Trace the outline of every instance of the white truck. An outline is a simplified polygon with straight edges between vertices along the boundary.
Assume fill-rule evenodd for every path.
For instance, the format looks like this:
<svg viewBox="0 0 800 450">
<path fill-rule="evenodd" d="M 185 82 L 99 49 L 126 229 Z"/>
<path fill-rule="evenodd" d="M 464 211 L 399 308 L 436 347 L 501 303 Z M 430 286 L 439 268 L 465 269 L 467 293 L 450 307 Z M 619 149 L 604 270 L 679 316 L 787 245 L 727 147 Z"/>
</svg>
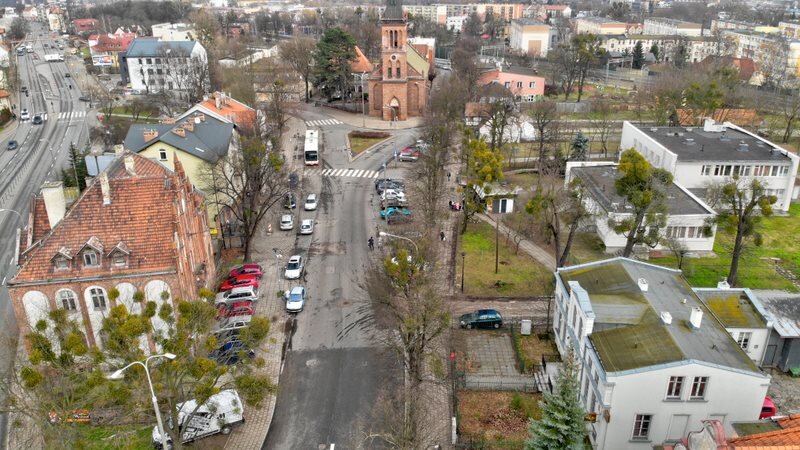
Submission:
<svg viewBox="0 0 800 450">
<path fill-rule="evenodd" d="M 201 438 L 220 433 L 227 435 L 231 432 L 233 426 L 244 422 L 242 402 L 237 391 L 229 389 L 212 396 L 203 404 L 198 407 L 196 400 L 191 400 L 177 405 L 179 425 L 179 429 L 182 430 L 182 440 L 184 444 Z M 157 426 L 153 428 L 152 437 L 154 448 L 162 448 L 162 440 Z M 170 418 L 167 425 L 172 429 L 173 425 Z M 171 449 L 171 441 L 168 437 L 168 444 Z M 187 425 L 186 419 L 191 415 Z"/>
<path fill-rule="evenodd" d="M 60 54 L 46 54 L 45 57 L 45 61 L 50 62 L 55 62 L 64 61 L 64 56 Z"/>
</svg>

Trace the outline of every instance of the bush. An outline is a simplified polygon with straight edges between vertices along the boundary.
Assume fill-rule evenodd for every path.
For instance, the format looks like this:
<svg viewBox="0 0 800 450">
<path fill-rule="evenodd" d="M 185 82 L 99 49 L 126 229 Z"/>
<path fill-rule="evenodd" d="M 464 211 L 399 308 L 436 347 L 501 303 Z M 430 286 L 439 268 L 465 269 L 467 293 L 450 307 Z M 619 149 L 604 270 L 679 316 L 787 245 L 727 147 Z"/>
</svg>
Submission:
<svg viewBox="0 0 800 450">
<path fill-rule="evenodd" d="M 0 112 L 0 125 L 4 125 L 5 124 L 11 119 L 12 115 L 11 111 L 7 108 L 3 108 Z"/>
<path fill-rule="evenodd" d="M 352 138 L 376 139 L 388 138 L 390 135 L 389 133 L 372 131 L 353 131 L 348 135 Z"/>
</svg>

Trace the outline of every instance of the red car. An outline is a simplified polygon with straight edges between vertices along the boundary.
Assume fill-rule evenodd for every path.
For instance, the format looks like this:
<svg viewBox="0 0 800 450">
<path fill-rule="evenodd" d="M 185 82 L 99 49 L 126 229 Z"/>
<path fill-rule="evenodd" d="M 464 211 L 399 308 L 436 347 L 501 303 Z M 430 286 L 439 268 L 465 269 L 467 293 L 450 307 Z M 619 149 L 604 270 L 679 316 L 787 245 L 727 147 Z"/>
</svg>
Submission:
<svg viewBox="0 0 800 450">
<path fill-rule="evenodd" d="M 410 148 L 404 148 L 399 152 L 398 157 L 398 161 L 409 161 L 413 162 L 418 160 L 420 156 L 420 151 Z"/>
<path fill-rule="evenodd" d="M 248 315 L 254 315 L 254 309 L 251 301 L 239 301 L 231 304 L 227 306 L 221 306 L 217 311 L 217 318 L 220 319 L 230 317 Z"/>
<path fill-rule="evenodd" d="M 235 287 L 253 286 L 257 289 L 259 286 L 259 277 L 255 274 L 242 274 L 244 275 L 232 276 L 223 281 L 219 287 L 219 292 L 227 291 Z"/>
<path fill-rule="evenodd" d="M 256 264 L 246 264 L 231 270 L 230 275 L 232 277 L 236 277 L 241 275 L 250 274 L 254 274 L 257 278 L 261 278 L 263 273 L 261 265 Z"/>
<path fill-rule="evenodd" d="M 760 414 L 759 419 L 766 419 L 774 416 L 778 413 L 775 405 L 770 396 L 766 396 L 763 403 L 762 410 Z"/>
</svg>

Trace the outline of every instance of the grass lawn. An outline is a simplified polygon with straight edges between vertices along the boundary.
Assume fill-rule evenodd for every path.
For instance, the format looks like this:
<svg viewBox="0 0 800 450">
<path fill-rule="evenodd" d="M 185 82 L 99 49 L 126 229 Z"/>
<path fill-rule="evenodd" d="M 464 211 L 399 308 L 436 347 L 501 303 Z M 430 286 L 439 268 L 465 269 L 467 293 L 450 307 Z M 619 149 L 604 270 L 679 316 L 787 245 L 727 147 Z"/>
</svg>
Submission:
<svg viewBox="0 0 800 450">
<path fill-rule="evenodd" d="M 554 343 L 551 339 L 540 339 L 536 332 L 544 332 L 544 329 L 533 329 L 534 333 L 530 335 L 526 336 L 519 334 L 514 335 L 517 340 L 517 345 L 519 349 L 518 355 L 523 359 L 523 363 L 525 367 L 531 367 L 535 364 L 541 364 L 542 355 L 558 355 L 559 353 Z"/>
<path fill-rule="evenodd" d="M 355 137 L 348 135 L 350 143 L 351 154 L 354 156 L 361 153 L 370 147 L 389 138 L 369 138 Z"/>
<path fill-rule="evenodd" d="M 538 402 L 541 398 L 541 394 L 534 394 L 499 391 L 459 391 L 458 396 L 458 413 L 459 433 L 475 440 L 473 448 L 500 449 L 523 448 L 525 440 L 528 436 L 528 418 L 540 419 L 541 413 Z M 482 441 L 486 445 L 478 447 Z"/>
<path fill-rule="evenodd" d="M 504 235 L 499 238 L 499 272 L 495 274 L 495 228 L 491 225 L 482 221 L 469 225 L 467 232 L 461 236 L 459 252 L 466 252 L 464 272 L 465 294 L 473 296 L 536 296 L 552 294 L 553 288 L 552 272 L 534 260 L 522 251 L 515 255 L 513 245 L 507 245 Z M 457 274 L 461 274 L 461 259 L 458 258 Z"/>
<path fill-rule="evenodd" d="M 119 450 L 152 448 L 152 434 L 153 424 L 148 425 L 112 426 L 97 426 L 85 425 L 88 429 L 87 439 L 90 444 L 85 448 L 96 450 Z"/>
</svg>

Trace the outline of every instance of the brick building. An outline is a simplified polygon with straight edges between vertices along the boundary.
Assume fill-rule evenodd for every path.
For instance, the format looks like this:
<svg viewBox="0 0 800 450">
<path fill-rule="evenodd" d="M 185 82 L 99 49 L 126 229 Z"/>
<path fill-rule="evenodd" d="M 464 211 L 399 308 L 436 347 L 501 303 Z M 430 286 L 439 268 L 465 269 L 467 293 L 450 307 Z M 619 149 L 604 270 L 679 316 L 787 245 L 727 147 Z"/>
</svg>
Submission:
<svg viewBox="0 0 800 450">
<path fill-rule="evenodd" d="M 134 301 L 134 293 L 142 292 L 145 302 L 154 301 L 159 308 L 165 303 L 172 304 L 174 298 L 197 299 L 199 288 L 212 285 L 216 270 L 204 206 L 205 196 L 189 182 L 179 161 L 175 160 L 174 173 L 158 162 L 126 152 L 109 165 L 70 207 L 66 206 L 63 188 L 60 183 L 45 183 L 39 195 L 32 197 L 28 225 L 18 233 L 18 271 L 8 283 L 9 292 L 22 336 L 26 336 L 39 320 L 48 320 L 49 310 L 67 309 L 69 318 L 80 326 L 89 345 L 103 347 L 102 322 L 112 307 L 124 303 L 132 313 L 140 313 L 146 303 Z M 165 331 L 169 325 L 156 315 L 151 320 L 155 332 Z M 142 340 L 141 347 L 146 351 L 155 349 L 152 342 Z M 116 299 L 111 293 L 113 288 L 120 294 Z"/>
<path fill-rule="evenodd" d="M 427 77 L 409 62 L 409 53 L 419 54 L 414 47 L 408 43 L 407 24 L 400 0 L 388 0 L 381 21 L 381 61 L 375 68 L 368 79 L 369 99 L 369 114 L 387 120 L 405 120 L 409 117 L 420 116 L 424 114 L 430 87 Z"/>
</svg>

